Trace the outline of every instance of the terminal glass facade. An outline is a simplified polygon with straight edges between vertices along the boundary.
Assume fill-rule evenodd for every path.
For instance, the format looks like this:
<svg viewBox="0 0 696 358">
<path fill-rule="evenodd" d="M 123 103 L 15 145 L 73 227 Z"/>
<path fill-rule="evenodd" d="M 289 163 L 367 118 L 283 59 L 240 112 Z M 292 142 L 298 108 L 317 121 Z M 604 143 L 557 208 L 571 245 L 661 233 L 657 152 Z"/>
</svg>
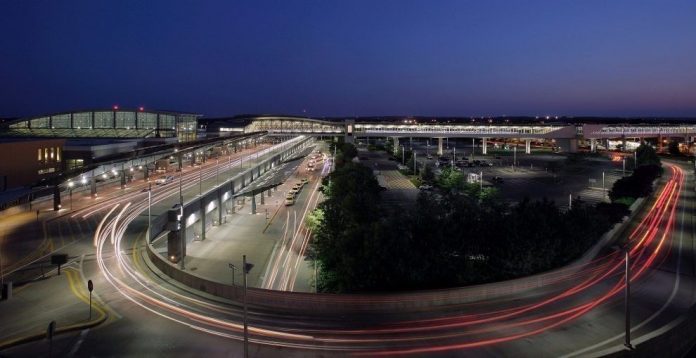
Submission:
<svg viewBox="0 0 696 358">
<path fill-rule="evenodd" d="M 69 113 L 63 113 L 20 120 L 11 123 L 5 128 L 0 128 L 0 133 L 10 136 L 51 137 L 117 138 L 176 137 L 181 142 L 195 140 L 198 115 L 193 114 L 170 112 L 160 112 L 137 110 L 98 110 L 94 111 L 84 111 Z"/>
</svg>

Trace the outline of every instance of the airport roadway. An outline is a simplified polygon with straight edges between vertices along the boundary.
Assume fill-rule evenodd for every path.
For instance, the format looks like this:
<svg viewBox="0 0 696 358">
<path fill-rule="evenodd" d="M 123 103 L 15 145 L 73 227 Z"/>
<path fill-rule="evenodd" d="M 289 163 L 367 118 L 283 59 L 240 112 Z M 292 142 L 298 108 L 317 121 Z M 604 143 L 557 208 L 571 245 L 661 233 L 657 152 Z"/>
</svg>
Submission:
<svg viewBox="0 0 696 358">
<path fill-rule="evenodd" d="M 624 255 L 619 249 L 607 248 L 592 261 L 577 268 L 548 273 L 541 287 L 524 289 L 512 282 L 507 285 L 508 292 L 493 299 L 438 306 L 430 309 L 383 309 L 379 301 L 401 299 L 392 295 L 319 295 L 319 299 L 337 306 L 355 304 L 363 309 L 351 314 L 326 312 L 320 309 L 293 310 L 273 309 L 250 302 L 249 309 L 250 356 L 265 357 L 356 355 L 375 356 L 413 355 L 418 356 L 497 356 L 556 357 L 593 356 L 624 349 Z M 97 299 L 116 317 L 103 326 L 57 337 L 54 348 L 82 355 L 146 356 L 155 355 L 197 356 L 212 355 L 242 356 L 242 305 L 196 292 L 172 281 L 149 265 L 144 258 L 142 213 L 148 208 L 146 202 L 126 198 L 112 206 L 99 209 L 102 218 L 94 235 L 94 255 L 80 260 L 80 272 L 95 281 Z M 666 163 L 663 182 L 645 208 L 632 222 L 625 235 L 630 248 L 631 320 L 633 343 L 639 344 L 674 325 L 694 302 L 694 226 L 692 221 L 694 201 L 694 176 L 677 164 Z M 14 348 L 1 352 L 9 356 L 21 356 L 45 348 L 38 343 Z M 434 291 L 404 297 L 436 301 L 445 291 Z M 185 186 L 197 187 L 196 178 L 185 179 Z M 476 286 L 467 289 L 473 297 L 484 288 Z M 310 294 L 287 293 L 302 301 Z"/>
</svg>

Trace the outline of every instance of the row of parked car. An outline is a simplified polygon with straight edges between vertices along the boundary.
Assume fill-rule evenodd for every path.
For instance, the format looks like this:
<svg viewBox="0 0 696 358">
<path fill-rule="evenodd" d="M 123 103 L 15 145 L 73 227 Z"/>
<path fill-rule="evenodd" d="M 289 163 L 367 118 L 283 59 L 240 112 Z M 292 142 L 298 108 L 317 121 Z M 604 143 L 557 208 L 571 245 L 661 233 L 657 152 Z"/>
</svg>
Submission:
<svg viewBox="0 0 696 358">
<path fill-rule="evenodd" d="M 310 181 L 306 178 L 302 179 L 296 183 L 294 185 L 287 194 L 285 200 L 285 205 L 288 206 L 294 205 L 297 196 L 300 192 L 304 185 L 308 183 Z"/>
</svg>

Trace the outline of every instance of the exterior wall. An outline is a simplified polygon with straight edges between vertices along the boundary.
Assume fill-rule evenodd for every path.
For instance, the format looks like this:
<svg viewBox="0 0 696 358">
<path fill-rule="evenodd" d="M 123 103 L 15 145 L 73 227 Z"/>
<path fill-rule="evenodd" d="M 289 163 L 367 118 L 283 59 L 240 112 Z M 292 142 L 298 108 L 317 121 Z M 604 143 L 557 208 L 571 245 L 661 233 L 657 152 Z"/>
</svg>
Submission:
<svg viewBox="0 0 696 358">
<path fill-rule="evenodd" d="M 0 160 L 0 192 L 10 189 L 32 185 L 44 178 L 55 176 L 63 170 L 63 164 L 64 158 L 63 151 L 65 139 L 47 139 L 45 140 L 33 140 L 0 142 L 0 154 L 2 157 Z"/>
</svg>

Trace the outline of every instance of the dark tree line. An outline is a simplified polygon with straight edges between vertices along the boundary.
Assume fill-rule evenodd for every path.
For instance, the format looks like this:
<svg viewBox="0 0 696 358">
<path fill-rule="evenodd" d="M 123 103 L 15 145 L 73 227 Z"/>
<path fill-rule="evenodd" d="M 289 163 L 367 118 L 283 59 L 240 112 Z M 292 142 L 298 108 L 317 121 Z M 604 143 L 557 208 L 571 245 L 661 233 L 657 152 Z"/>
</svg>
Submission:
<svg viewBox="0 0 696 358">
<path fill-rule="evenodd" d="M 637 149 L 637 165 L 631 176 L 625 177 L 620 179 L 615 182 L 609 194 L 610 199 L 614 202 L 621 202 L 632 201 L 640 197 L 648 196 L 652 191 L 652 184 L 654 180 L 662 174 L 661 162 L 654 148 L 645 144 L 641 144 Z"/>
<path fill-rule="evenodd" d="M 327 198 L 319 207 L 321 214 L 315 225 L 312 249 L 319 266 L 318 287 L 320 291 L 337 292 L 385 291 L 451 287 L 512 278 L 548 270 L 566 263 L 580 256 L 607 230 L 626 213 L 626 206 L 618 204 L 587 205 L 579 200 L 574 201 L 571 211 L 562 212 L 553 202 L 546 200 L 535 201 L 525 200 L 511 207 L 486 190 L 482 192 L 472 187 L 453 182 L 455 177 L 444 180 L 449 189 L 434 193 L 421 192 L 413 210 L 388 210 L 380 201 L 381 189 L 369 168 L 353 163 L 346 163 L 327 178 L 323 189 Z"/>
</svg>

